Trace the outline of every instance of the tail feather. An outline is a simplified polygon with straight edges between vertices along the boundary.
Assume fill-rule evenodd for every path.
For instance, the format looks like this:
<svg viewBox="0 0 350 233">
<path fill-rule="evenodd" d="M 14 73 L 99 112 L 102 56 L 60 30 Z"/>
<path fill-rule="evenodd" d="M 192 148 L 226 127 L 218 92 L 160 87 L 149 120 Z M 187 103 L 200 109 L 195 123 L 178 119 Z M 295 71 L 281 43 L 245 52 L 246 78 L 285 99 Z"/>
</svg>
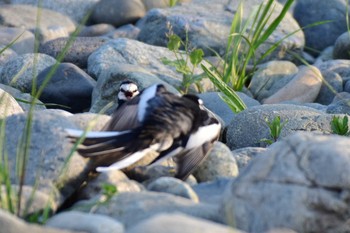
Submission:
<svg viewBox="0 0 350 233">
<path fill-rule="evenodd" d="M 87 146 L 105 142 L 109 140 L 115 139 L 117 136 L 124 135 L 130 132 L 131 131 L 91 131 L 87 132 L 82 130 L 72 129 L 66 129 L 64 130 L 68 133 L 68 137 L 70 137 L 73 142 L 75 142 L 79 139 L 83 137 L 84 137 L 82 144 Z"/>
</svg>

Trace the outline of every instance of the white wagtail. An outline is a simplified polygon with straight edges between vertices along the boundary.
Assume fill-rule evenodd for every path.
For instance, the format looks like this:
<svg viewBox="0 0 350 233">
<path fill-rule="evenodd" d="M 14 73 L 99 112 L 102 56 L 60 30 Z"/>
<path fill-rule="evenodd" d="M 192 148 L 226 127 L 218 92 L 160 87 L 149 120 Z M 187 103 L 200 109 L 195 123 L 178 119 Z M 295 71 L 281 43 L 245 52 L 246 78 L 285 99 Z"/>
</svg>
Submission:
<svg viewBox="0 0 350 233">
<path fill-rule="evenodd" d="M 194 95 L 187 95 L 179 96 L 169 92 L 166 89 L 163 84 L 157 84 L 145 89 L 140 95 L 130 101 L 137 101 L 137 105 L 136 117 L 139 124 L 134 128 L 122 131 L 110 131 L 88 132 L 84 141 L 77 151 L 83 156 L 90 158 L 95 169 L 99 172 L 104 172 L 112 170 L 125 168 L 135 163 L 151 152 L 156 152 L 160 154 L 152 163 L 156 163 L 166 158 L 173 157 L 177 165 L 177 170 L 176 177 L 182 179 L 186 179 L 193 171 L 205 158 L 220 134 L 221 126 L 219 122 L 213 114 L 203 106 L 203 101 Z M 80 138 L 83 132 L 78 130 L 67 130 L 70 137 L 74 139 Z M 130 104 L 129 101 L 124 104 Z"/>
</svg>

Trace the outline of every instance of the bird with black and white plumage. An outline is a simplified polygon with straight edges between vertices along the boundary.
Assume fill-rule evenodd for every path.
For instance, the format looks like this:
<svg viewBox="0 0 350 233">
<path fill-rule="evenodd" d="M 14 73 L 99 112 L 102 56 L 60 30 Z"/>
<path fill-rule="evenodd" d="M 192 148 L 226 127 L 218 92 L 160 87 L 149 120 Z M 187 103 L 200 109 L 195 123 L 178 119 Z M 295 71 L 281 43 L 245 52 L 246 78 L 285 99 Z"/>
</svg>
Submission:
<svg viewBox="0 0 350 233">
<path fill-rule="evenodd" d="M 155 152 L 159 155 L 150 163 L 152 164 L 160 162 L 164 159 L 172 157 L 177 165 L 176 177 L 182 179 L 186 179 L 193 171 L 205 158 L 220 134 L 221 126 L 215 115 L 205 108 L 201 99 L 194 95 L 185 95 L 181 96 L 168 92 L 163 84 L 157 84 L 143 90 L 141 94 L 128 101 L 123 104 L 131 104 L 130 102 L 135 101 L 138 110 L 133 112 L 137 122 L 136 127 L 132 127 L 122 131 L 110 131 L 88 132 L 84 141 L 77 151 L 83 156 L 91 159 L 92 168 L 99 172 L 104 172 L 116 169 L 123 169 L 135 163 L 151 152 Z M 70 137 L 74 140 L 78 139 L 83 133 L 82 131 L 72 130 L 67 130 Z"/>
</svg>

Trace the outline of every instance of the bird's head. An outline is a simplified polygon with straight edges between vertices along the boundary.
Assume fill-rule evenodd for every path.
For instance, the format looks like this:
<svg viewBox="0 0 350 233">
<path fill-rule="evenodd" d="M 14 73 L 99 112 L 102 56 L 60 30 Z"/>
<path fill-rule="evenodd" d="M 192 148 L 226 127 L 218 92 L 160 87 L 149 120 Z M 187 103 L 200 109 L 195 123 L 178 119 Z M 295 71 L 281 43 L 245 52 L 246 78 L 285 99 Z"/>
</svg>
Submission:
<svg viewBox="0 0 350 233">
<path fill-rule="evenodd" d="M 123 81 L 120 86 L 118 94 L 118 100 L 119 102 L 123 102 L 129 100 L 133 98 L 139 94 L 138 86 L 134 82 L 127 80 L 129 81 Z"/>
</svg>

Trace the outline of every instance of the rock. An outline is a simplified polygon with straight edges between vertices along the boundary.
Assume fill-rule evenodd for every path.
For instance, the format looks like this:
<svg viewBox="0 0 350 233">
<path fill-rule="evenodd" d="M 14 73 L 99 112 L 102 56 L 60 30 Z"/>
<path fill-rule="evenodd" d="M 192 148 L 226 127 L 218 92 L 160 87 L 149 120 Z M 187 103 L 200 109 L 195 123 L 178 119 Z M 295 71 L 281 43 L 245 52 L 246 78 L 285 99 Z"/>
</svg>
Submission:
<svg viewBox="0 0 350 233">
<path fill-rule="evenodd" d="M 127 38 L 136 40 L 140 31 L 140 29 L 132 24 L 128 24 L 117 28 L 116 30 L 112 31 L 111 32 L 107 34 L 107 37 L 114 39 L 121 38 Z"/>
<path fill-rule="evenodd" d="M 21 107 L 13 97 L 8 93 L 0 87 L 0 119 L 6 118 L 6 117 L 14 114 L 23 113 L 23 109 Z"/>
<path fill-rule="evenodd" d="M 2 209 L 0 209 L 0 219 L 1 231 L 3 232 L 12 233 L 21 232 L 42 233 L 77 233 L 72 231 L 67 231 L 45 227 L 40 226 L 35 224 L 29 224 L 25 222 L 21 219 L 7 212 Z"/>
<path fill-rule="evenodd" d="M 188 31 L 188 37 L 192 47 L 204 49 L 205 55 L 211 55 L 213 50 L 223 55 L 226 49 L 227 39 L 230 31 L 233 15 L 237 8 L 239 2 L 233 1 L 215 0 L 193 0 L 191 3 L 179 5 L 171 8 L 157 9 L 150 10 L 137 24 L 141 29 L 138 39 L 149 44 L 161 46 L 166 46 L 168 41 L 166 34 L 169 30 L 168 25 L 172 25 L 173 32 L 185 40 L 186 30 Z M 269 45 L 266 43 L 259 47 L 255 54 L 258 57 L 273 44 L 284 37 L 288 34 L 300 29 L 296 22 L 288 12 L 287 15 L 268 40 Z M 300 32 L 283 41 L 282 44 L 265 60 L 278 59 L 288 59 L 285 50 L 292 50 L 298 53 L 303 46 L 304 42 L 303 34 Z M 260 1 L 251 0 L 244 3 L 245 11 L 243 15 L 247 17 L 253 10 L 253 7 L 260 3 Z M 275 18 L 282 7 L 277 1 L 271 18 Z"/>
<path fill-rule="evenodd" d="M 261 101 L 265 104 L 272 104 L 279 103 L 285 101 L 294 101 L 303 103 L 310 102 L 314 102 L 318 95 L 322 84 L 323 77 L 320 71 L 316 67 L 312 66 L 306 67 L 307 66 L 300 68 L 299 72 L 295 75 L 291 81 L 271 96 Z"/>
<path fill-rule="evenodd" d="M 240 171 L 249 164 L 251 160 L 252 160 L 256 157 L 261 155 L 262 153 L 262 152 L 266 151 L 266 148 L 254 147 L 246 147 L 238 149 L 232 151 L 232 154 L 236 161 L 238 166 L 239 170 Z"/>
<path fill-rule="evenodd" d="M 35 185 L 36 189 L 50 196 L 54 207 L 59 205 L 78 188 L 84 178 L 85 160 L 80 156 L 75 153 L 70 157 L 72 146 L 63 128 L 76 128 L 65 116 L 57 112 L 44 110 L 42 111 L 35 111 L 32 118 L 30 133 L 30 143 L 28 149 L 29 153 L 26 156 L 26 163 L 24 184 L 31 186 Z M 4 142 L 8 157 L 12 184 L 17 184 L 18 180 L 15 172 L 16 160 L 21 158 L 18 150 L 23 150 L 19 143 L 23 133 L 25 133 L 25 126 L 28 120 L 27 115 L 23 114 L 17 114 L 6 118 L 5 133 L 6 137 L 6 141 Z M 69 163 L 65 164 L 69 158 Z"/>
<path fill-rule="evenodd" d="M 165 8 L 170 7 L 170 3 L 169 0 L 142 0 L 144 5 L 145 5 L 147 11 L 148 11 L 154 8 Z M 189 2 L 193 1 L 191 0 L 179 0 L 175 3 L 177 4 Z"/>
<path fill-rule="evenodd" d="M 211 181 L 221 177 L 236 177 L 238 174 L 238 169 L 237 164 L 234 158 L 231 153 L 230 149 L 224 144 L 220 142 L 215 142 L 213 148 L 207 157 L 199 167 L 195 170 L 193 174 L 199 182 Z"/>
<path fill-rule="evenodd" d="M 347 77 L 350 77 L 350 60 L 328 60 L 330 61 L 321 62 L 317 64 L 317 67 L 322 73 L 326 71 L 331 71 L 336 73 L 340 75 L 343 79 Z"/>
<path fill-rule="evenodd" d="M 227 186 L 233 179 L 231 178 L 219 178 L 215 180 L 208 182 L 203 182 L 192 186 L 193 189 L 199 197 L 200 203 L 205 203 L 215 205 L 219 205 L 223 196 L 223 194 Z"/>
<path fill-rule="evenodd" d="M 53 209 L 57 209 L 57 203 L 52 202 L 52 198 L 49 193 L 45 193 L 38 190 L 33 186 L 22 185 L 22 194 L 20 199 L 21 207 L 20 211 L 19 216 L 29 218 L 27 217 L 33 214 L 38 213 L 43 210 L 47 207 L 49 207 Z M 8 200 L 8 196 L 12 198 L 12 205 L 17 209 L 19 186 L 12 184 L 9 188 L 3 184 L 6 181 L 2 181 L 2 184 L 0 187 L 0 193 L 3 200 Z M 2 204 L 2 209 L 8 210 L 8 204 Z"/>
<path fill-rule="evenodd" d="M 5 46 L 1 46 L 0 44 L 0 51 L 3 51 L 0 54 L 0 66 L 3 66 L 5 63 L 14 58 L 18 55 L 17 54 L 15 51 L 10 48 L 5 48 Z M 4 49 L 6 50 L 3 50 Z"/>
<path fill-rule="evenodd" d="M 0 45 L 2 46 L 6 46 L 10 44 L 11 43 L 13 43 L 11 47 L 10 48 L 18 54 L 32 53 L 34 50 L 34 34 L 30 31 L 18 28 L 8 27 L 0 27 Z"/>
<path fill-rule="evenodd" d="M 101 173 L 94 176 L 96 177 L 91 177 L 87 184 L 79 193 L 79 199 L 89 199 L 94 198 L 97 196 L 104 196 L 104 191 L 103 186 L 106 184 L 110 185 L 114 185 L 117 189 L 118 194 L 125 192 L 140 192 L 146 189 L 141 185 L 141 184 L 133 180 L 128 179 L 128 178 L 122 171 L 116 170 L 116 171 L 105 173 Z"/>
<path fill-rule="evenodd" d="M 122 38 L 113 40 L 102 46 L 89 57 L 88 62 L 88 73 L 97 79 L 106 74 L 114 73 L 126 65 L 133 65 L 133 70 L 134 69 L 140 70 L 140 69 L 144 70 L 148 73 L 155 75 L 160 79 L 175 87 L 180 86 L 182 81 L 182 75 L 175 70 L 175 68 L 163 64 L 161 60 L 163 57 L 173 61 L 176 60 L 175 54 L 166 48 L 148 45 L 135 40 Z M 200 69 L 196 69 L 195 74 L 202 72 Z M 119 73 L 126 73 L 124 70 Z M 132 67 L 132 66 L 125 66 L 128 67 Z"/>
<path fill-rule="evenodd" d="M 67 62 L 72 63 L 82 68 L 87 67 L 87 61 L 89 56 L 96 50 L 101 46 L 107 42 L 108 42 L 108 39 L 96 37 L 76 37 L 72 44 L 69 48 L 62 61 L 63 62 Z M 71 38 L 56 38 L 58 39 L 48 41 L 40 46 L 39 52 L 49 55 L 52 57 L 58 57 L 70 39 Z"/>
<path fill-rule="evenodd" d="M 346 80 L 344 86 L 344 92 L 350 93 L 350 79 L 348 80 Z"/>
<path fill-rule="evenodd" d="M 349 53 L 350 49 L 350 43 L 349 33 L 346 31 L 337 38 L 334 45 L 333 54 L 333 58 L 336 59 L 349 59 L 350 57 Z"/>
<path fill-rule="evenodd" d="M 266 98 L 274 94 L 288 83 L 298 71 L 298 67 L 291 62 L 287 61 L 272 61 L 258 66 L 258 70 L 255 72 L 249 85 L 249 89 L 252 93 L 255 99 L 261 101 Z"/>
<path fill-rule="evenodd" d="M 336 94 L 343 91 L 343 80 L 340 76 L 340 75 L 332 71 L 324 71 L 326 72 L 322 72 L 323 79 L 322 81 L 322 85 L 319 93 L 315 101 L 315 102 L 326 105 L 330 104 Z"/>
<path fill-rule="evenodd" d="M 91 18 L 94 23 L 106 23 L 111 24 L 118 27 L 119 26 L 130 23 L 134 23 L 145 15 L 146 10 L 141 0 L 130 0 L 126 1 L 122 0 L 100 0 L 93 9 Z"/>
<path fill-rule="evenodd" d="M 45 54 L 34 54 L 30 53 L 28 54 L 20 55 L 5 64 L 0 71 L 0 82 L 3 84 L 9 85 L 18 89 L 23 92 L 31 93 L 32 82 L 34 77 L 35 76 L 46 68 L 55 64 L 57 60 Z"/>
<path fill-rule="evenodd" d="M 130 192 L 128 193 L 121 193 L 113 197 L 108 201 L 108 205 L 97 205 L 94 209 L 95 213 L 106 215 L 118 220 L 123 223 L 126 228 L 127 229 L 141 221 L 149 218 L 157 214 L 166 212 L 167 213 L 181 212 L 193 216 L 206 219 L 217 222 L 221 222 L 222 220 L 218 214 L 218 210 L 216 206 L 206 204 L 196 203 L 188 199 L 176 196 L 170 194 L 150 192 Z M 89 201 L 82 201 L 77 203 L 73 208 L 85 212 L 89 211 L 91 204 L 96 202 L 96 200 L 91 200 Z"/>
<path fill-rule="evenodd" d="M 22 93 L 22 92 L 10 86 L 0 84 L 0 89 L 4 90 L 5 91 L 11 95 L 16 99 L 18 99 L 17 103 L 19 104 L 24 111 L 28 111 L 30 107 L 30 104 L 33 99 L 33 98 L 30 94 L 26 93 Z M 42 102 L 38 100 L 36 100 L 36 103 L 34 107 L 35 110 L 42 110 L 46 109 L 46 108 Z"/>
<path fill-rule="evenodd" d="M 97 82 L 77 66 L 71 63 L 60 63 L 54 73 L 52 73 L 53 66 L 48 67 L 39 73 L 37 79 L 36 86 L 37 90 L 49 79 L 48 83 L 43 90 L 41 95 L 39 98 L 43 103 L 52 104 L 58 104 L 53 106 L 46 106 L 48 107 L 59 108 L 64 109 L 68 111 L 73 113 L 82 112 L 85 110 L 90 108 L 91 104 L 91 97 L 93 89 Z"/>
<path fill-rule="evenodd" d="M 338 93 L 331 104 L 327 106 L 326 112 L 332 114 L 350 114 L 350 108 L 349 104 L 350 98 L 350 93 L 344 92 L 340 92 L 342 93 Z"/>
<path fill-rule="evenodd" d="M 97 131 L 101 130 L 110 119 L 111 117 L 107 115 L 102 114 L 98 114 L 86 112 L 84 113 L 78 113 L 68 118 L 70 120 L 81 129 L 83 130 L 87 128 L 88 127 L 92 127 L 91 130 L 93 131 Z"/>
<path fill-rule="evenodd" d="M 250 164 L 230 186 L 226 191 L 222 200 L 221 209 L 228 223 L 235 222 L 237 228 L 249 232 L 263 232 L 273 228 L 288 228 L 300 232 L 335 232 L 334 229 L 345 223 L 348 218 L 349 194 L 348 188 L 350 184 L 349 178 L 350 155 L 349 138 L 335 135 L 323 135 L 307 132 L 298 132 L 273 145 L 265 153 L 253 160 Z"/>
<path fill-rule="evenodd" d="M 38 30 L 40 37 L 40 41 L 45 41 L 50 40 L 61 37 L 66 37 L 76 29 L 75 23 L 68 17 L 60 13 L 43 8 L 41 8 L 40 11 L 41 19 L 45 19 L 40 22 Z M 0 12 L 0 25 L 11 27 L 23 28 L 30 31 L 34 32 L 37 26 L 37 7 L 32 6 L 28 5 L 16 4 L 14 5 L 5 5 L 1 7 Z"/>
<path fill-rule="evenodd" d="M 243 232 L 229 227 L 224 225 L 215 223 L 210 221 L 189 216 L 184 214 L 176 213 L 171 214 L 163 213 L 150 218 L 134 226 L 127 231 L 127 233 L 137 233 L 141 232 L 146 233 L 160 232 L 175 233 L 191 233 L 193 232 L 210 233 L 214 232 L 219 233 L 243 233 Z"/>
<path fill-rule="evenodd" d="M 99 70 L 97 82 L 92 94 L 92 105 L 89 111 L 95 113 L 99 112 L 106 107 L 106 105 L 112 102 L 116 103 L 105 113 L 110 114 L 117 106 L 117 94 L 119 91 L 120 83 L 125 80 L 129 80 L 133 81 L 137 83 L 139 89 L 141 90 L 153 84 L 157 83 L 161 83 L 165 85 L 169 91 L 173 92 L 177 92 L 175 88 L 174 88 L 164 81 L 163 81 L 156 76 L 144 69 L 136 65 L 118 64 L 113 65 L 111 64 L 109 65 L 105 64 L 103 60 L 98 61 L 102 64 L 97 64 Z"/>
<path fill-rule="evenodd" d="M 327 47 L 334 44 L 338 36 L 347 31 L 346 20 L 346 1 L 341 0 L 331 1 L 324 1 L 304 0 L 302 1 L 297 1 L 294 10 L 294 17 L 298 22 L 301 27 L 304 27 L 311 24 L 327 20 L 331 20 L 331 22 L 326 23 L 312 27 L 310 27 L 303 29 L 305 36 L 306 43 L 305 46 L 314 50 L 311 51 L 314 55 L 316 52 L 314 51 L 321 51 Z M 314 9 L 311 12 L 310 9 Z"/>
<path fill-rule="evenodd" d="M 101 23 L 102 24 L 97 24 L 86 26 L 84 27 L 78 35 L 78 39 L 80 37 L 95 37 L 104 35 L 115 30 L 115 28 L 113 25 Z"/>
<path fill-rule="evenodd" d="M 284 228 L 276 228 L 269 230 L 263 233 L 297 233 L 297 232 L 290 229 Z"/>
<path fill-rule="evenodd" d="M 77 212 L 79 211 L 70 211 L 66 212 L 62 212 L 52 217 L 46 222 L 45 226 L 61 229 L 75 231 L 83 232 L 100 233 L 123 233 L 124 229 L 123 225 L 119 222 L 107 216 L 96 214 Z"/>
<path fill-rule="evenodd" d="M 275 105 L 264 105 L 252 107 L 237 114 L 233 117 L 230 125 L 228 126 L 226 135 L 227 145 L 231 150 L 247 147 L 256 147 L 267 146 L 261 140 L 265 138 L 267 139 L 271 139 L 269 128 L 265 121 L 266 117 L 271 122 L 275 117 L 280 116 L 281 122 L 287 122 L 281 130 L 280 139 L 297 131 L 316 131 L 324 133 L 331 133 L 330 123 L 332 116 L 312 108 L 301 106 L 285 104 L 277 104 Z"/>
<path fill-rule="evenodd" d="M 182 197 L 187 198 L 197 203 L 199 202 L 198 196 L 196 194 L 188 184 L 178 179 L 171 177 L 160 177 L 147 185 L 147 189 L 150 191 L 159 192 L 169 193 L 178 196 Z"/>
<path fill-rule="evenodd" d="M 314 65 L 316 65 L 316 66 L 321 63 L 333 60 L 333 52 L 334 46 L 330 46 L 321 51 L 320 55 L 318 55 L 316 61 L 315 60 Z"/>
<path fill-rule="evenodd" d="M 95 5 L 99 0 L 63 0 L 57 1 L 47 0 L 43 0 L 39 3 L 41 3 L 43 8 L 49 9 L 53 11 L 59 12 L 68 16 L 77 22 L 81 22 L 94 7 Z M 27 4 L 35 6 L 37 6 L 38 2 L 38 0 L 7 0 L 13 4 Z"/>
<path fill-rule="evenodd" d="M 137 166 L 132 169 L 127 170 L 129 171 L 124 171 L 130 179 L 137 180 L 135 181 L 141 182 L 145 185 L 149 184 L 149 183 L 162 177 L 174 177 L 176 172 L 175 167 L 176 166 L 174 162 L 170 159 L 164 162 L 166 164 L 150 166 Z M 156 153 L 154 157 L 158 156 L 156 155 Z"/>
<path fill-rule="evenodd" d="M 197 95 L 203 100 L 205 106 L 210 110 L 219 116 L 224 122 L 223 128 L 227 126 L 230 122 L 235 113 L 231 110 L 229 106 L 220 98 L 220 92 L 204 92 L 206 93 L 201 93 Z M 252 106 L 260 105 L 260 103 L 254 99 L 241 92 L 236 92 L 248 108 Z"/>
</svg>

